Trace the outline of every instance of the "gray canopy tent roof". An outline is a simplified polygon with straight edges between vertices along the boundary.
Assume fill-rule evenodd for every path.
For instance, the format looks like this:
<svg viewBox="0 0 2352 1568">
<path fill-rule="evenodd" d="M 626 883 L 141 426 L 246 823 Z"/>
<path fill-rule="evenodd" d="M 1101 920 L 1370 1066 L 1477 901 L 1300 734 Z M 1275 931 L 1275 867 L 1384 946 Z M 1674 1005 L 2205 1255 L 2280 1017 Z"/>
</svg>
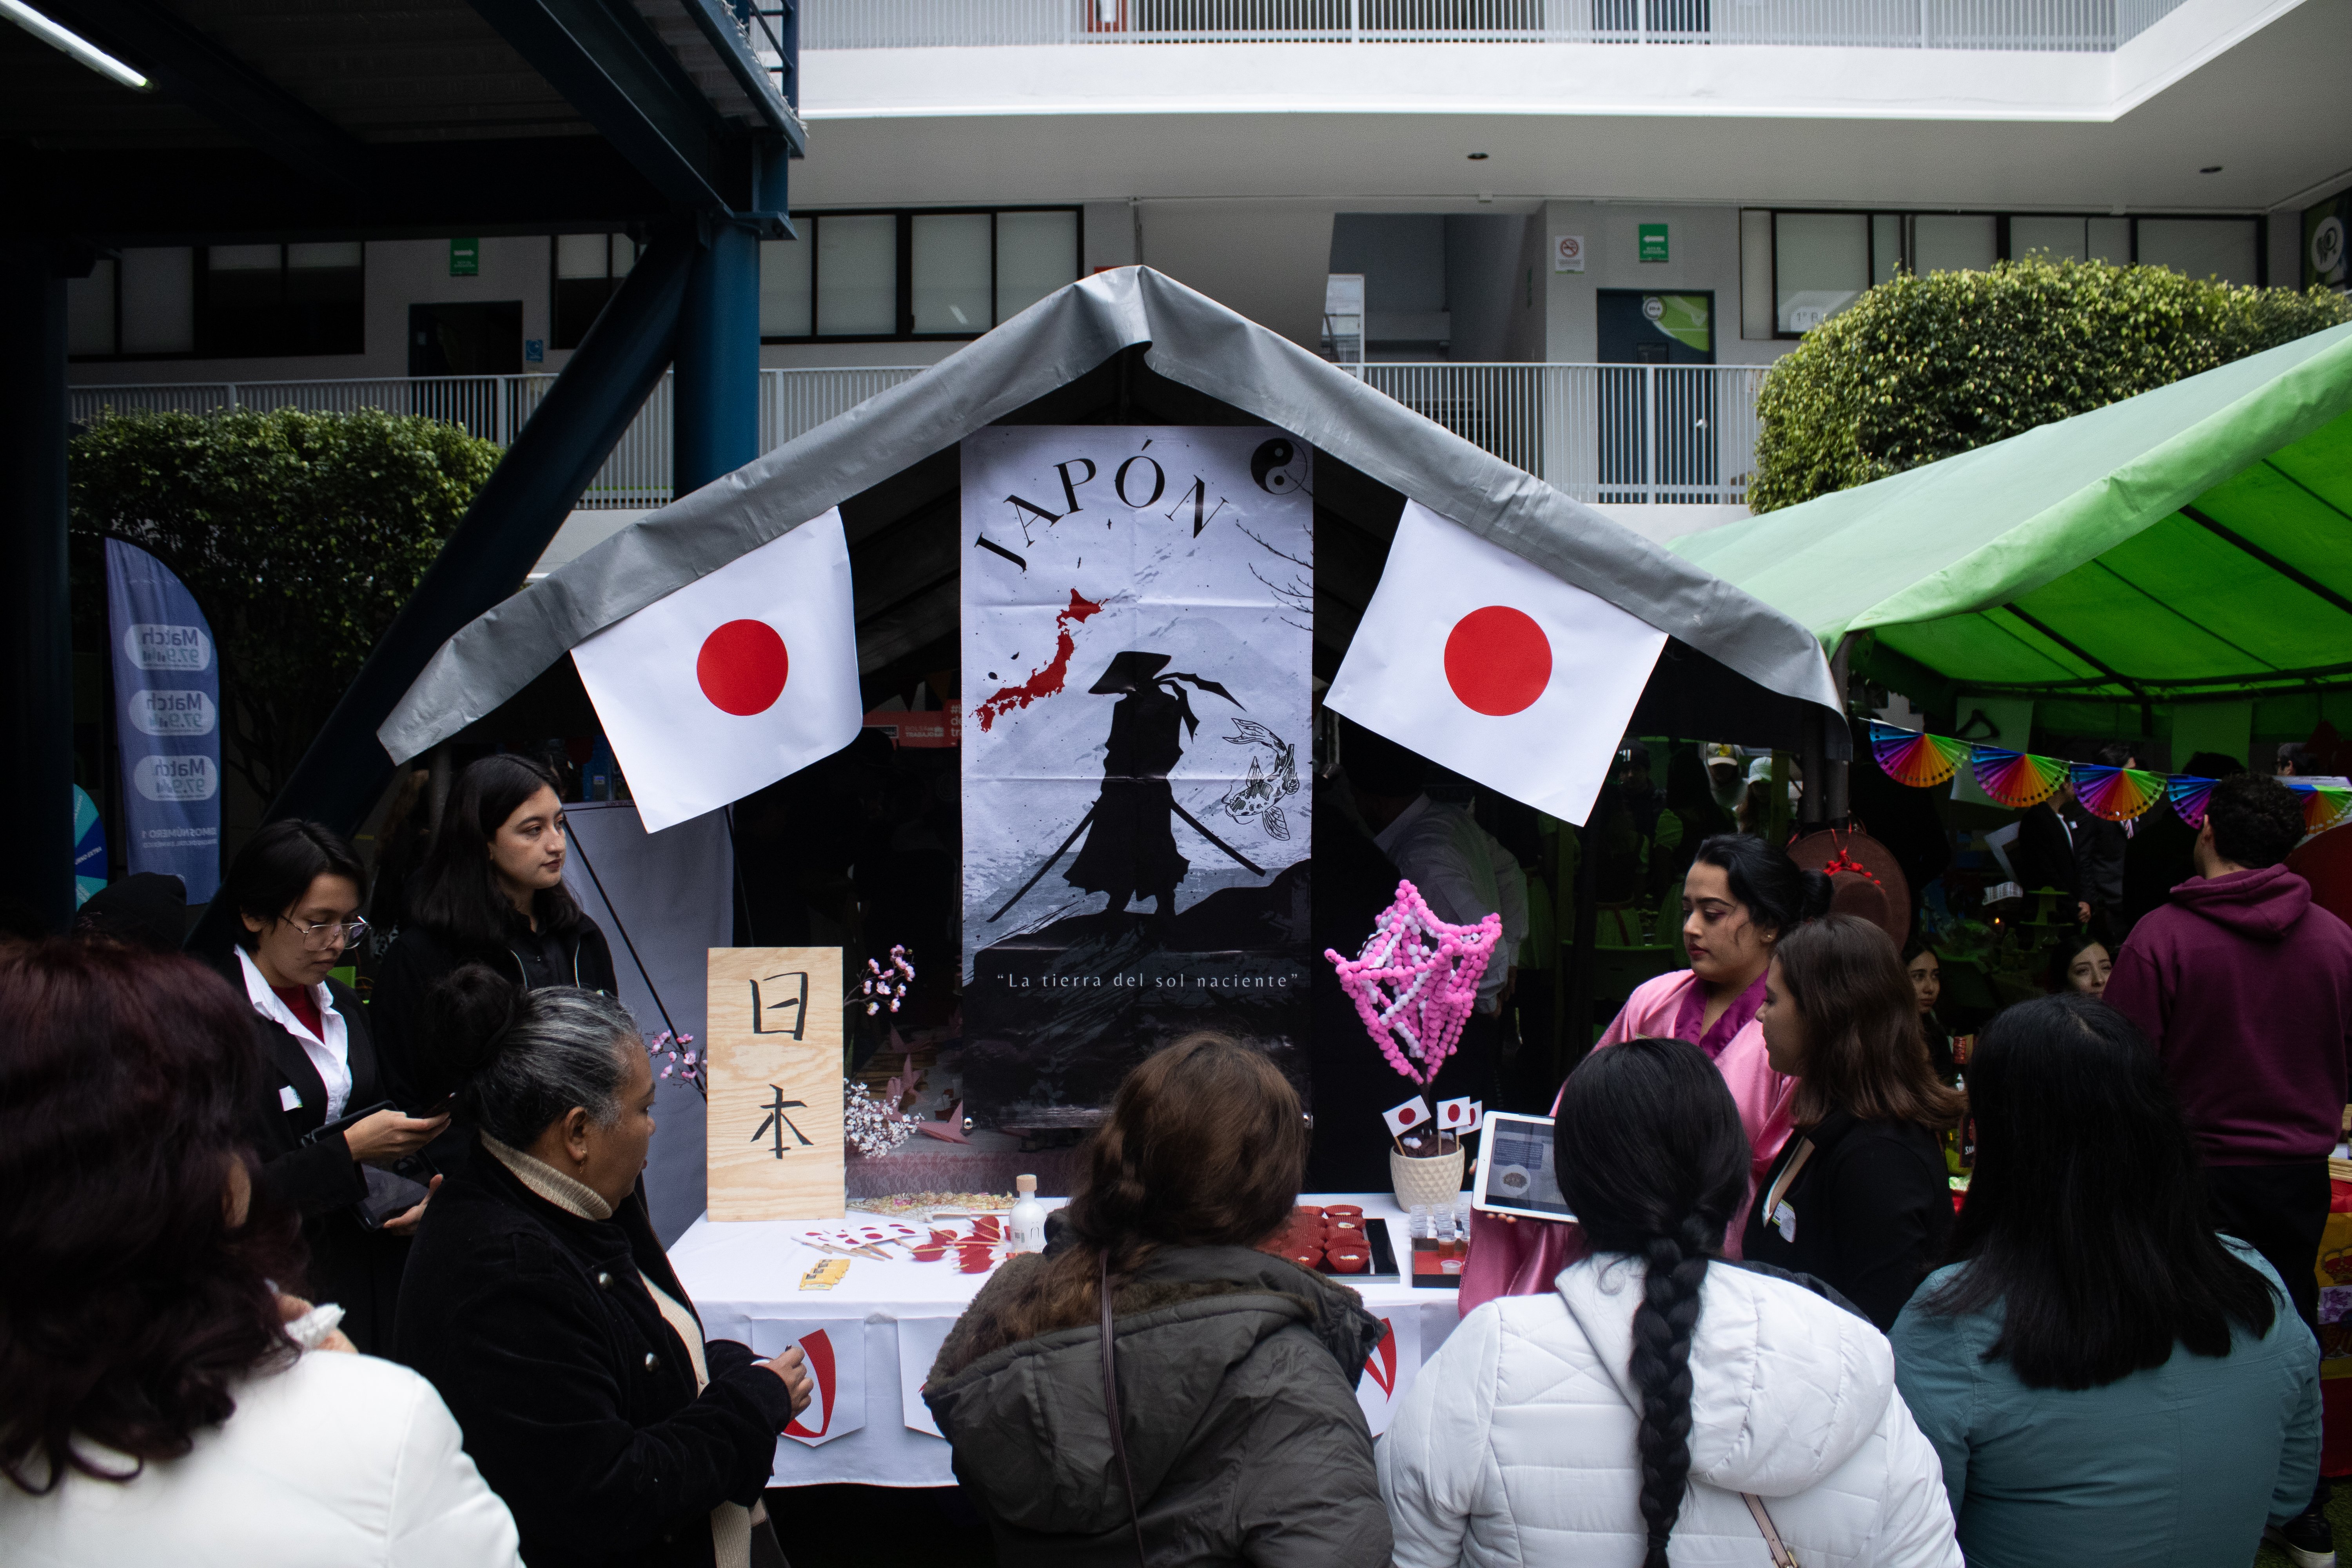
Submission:
<svg viewBox="0 0 2352 1568">
<path fill-rule="evenodd" d="M 1637 731 L 1780 746 L 1833 758 L 1849 754 L 1843 704 L 1819 644 L 1801 623 L 1620 525 L 1218 303 L 1147 268 L 1124 268 L 1071 284 L 925 372 L 632 525 L 468 624 L 442 647 L 376 733 L 395 762 L 407 761 L 493 711 L 588 637 L 837 505 L 844 507 L 856 584 L 862 666 L 867 670 L 955 628 L 960 525 L 954 512 L 956 443 L 991 423 L 1266 423 L 1316 447 L 1318 668 L 1335 666 L 1371 593 L 1404 499 L 1413 500 L 1668 633 L 1671 639 L 1634 718 Z"/>
</svg>

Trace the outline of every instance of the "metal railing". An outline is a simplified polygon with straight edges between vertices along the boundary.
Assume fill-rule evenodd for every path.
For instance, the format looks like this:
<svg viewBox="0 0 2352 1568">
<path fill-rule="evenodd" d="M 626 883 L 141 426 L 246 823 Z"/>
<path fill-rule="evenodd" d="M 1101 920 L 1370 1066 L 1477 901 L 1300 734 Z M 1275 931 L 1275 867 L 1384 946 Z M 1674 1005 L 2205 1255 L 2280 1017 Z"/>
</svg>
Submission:
<svg viewBox="0 0 2352 1568">
<path fill-rule="evenodd" d="M 251 382 L 71 387 L 70 417 L 84 423 L 104 409 L 207 411 L 231 407 L 337 412 L 371 409 L 430 416 L 459 425 L 477 437 L 508 446 L 556 380 L 552 374 L 530 375 L 291 382 Z M 767 369 L 761 373 L 759 428 L 761 452 L 768 451 L 916 374 L 922 367 Z M 663 506 L 672 499 L 672 380 L 663 377 L 577 503 L 586 509 L 638 509 Z"/>
<path fill-rule="evenodd" d="M 1442 363 L 1346 366 L 1388 396 L 1581 500 L 1619 504 L 1744 502 L 1753 464 L 1762 367 Z M 542 375 L 84 386 L 70 390 L 71 417 L 87 422 L 101 410 L 297 408 L 317 412 L 373 409 L 446 419 L 485 439 L 509 445 L 556 379 Z M 921 373 L 919 367 L 767 369 L 761 373 L 759 441 L 764 453 Z M 654 390 L 578 503 L 584 509 L 657 508 L 672 499 L 672 396 L 667 376 Z"/>
<path fill-rule="evenodd" d="M 2184 0 L 812 0 L 800 22 L 803 49 L 1079 44 L 1505 42 L 1731 44 L 2102 52 L 2114 50 L 2178 6 Z"/>
<path fill-rule="evenodd" d="M 1767 367 L 1526 363 L 1375 363 L 1354 367 L 1369 384 L 1426 417 L 1580 500 L 1607 504 L 1746 504 L 1759 431 L 1755 406 Z"/>
</svg>

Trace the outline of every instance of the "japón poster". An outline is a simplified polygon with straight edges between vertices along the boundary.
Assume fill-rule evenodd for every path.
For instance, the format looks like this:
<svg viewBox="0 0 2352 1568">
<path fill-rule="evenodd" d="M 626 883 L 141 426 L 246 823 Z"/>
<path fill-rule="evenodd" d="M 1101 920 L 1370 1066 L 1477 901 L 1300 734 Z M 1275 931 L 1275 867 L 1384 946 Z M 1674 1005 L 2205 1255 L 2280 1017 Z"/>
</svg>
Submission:
<svg viewBox="0 0 2352 1568">
<path fill-rule="evenodd" d="M 1302 443 L 1269 426 L 991 426 L 961 443 L 964 900 L 963 943 L 967 1110 L 984 1124 L 1048 1125 L 1108 1102 L 1129 1068 L 1192 1028 L 1222 1028 L 1266 1047 L 1302 1087 L 1307 986 L 1312 515 L 1310 454 Z"/>
</svg>

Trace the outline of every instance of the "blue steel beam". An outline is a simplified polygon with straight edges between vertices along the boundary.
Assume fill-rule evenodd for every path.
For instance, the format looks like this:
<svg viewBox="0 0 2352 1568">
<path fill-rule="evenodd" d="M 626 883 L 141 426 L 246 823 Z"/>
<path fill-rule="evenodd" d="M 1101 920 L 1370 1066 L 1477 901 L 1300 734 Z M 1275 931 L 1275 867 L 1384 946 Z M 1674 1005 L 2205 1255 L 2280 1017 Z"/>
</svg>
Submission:
<svg viewBox="0 0 2352 1568">
<path fill-rule="evenodd" d="M 718 54 L 723 64 L 757 107 L 772 130 L 791 142 L 794 157 L 806 155 L 806 132 L 803 121 L 778 89 L 767 68 L 761 63 L 745 26 L 753 23 L 772 32 L 772 25 L 759 14 L 740 9 L 727 0 L 678 0 Z M 780 51 L 788 47 L 796 55 L 796 36 L 789 47 L 780 33 L 776 37 Z M 788 55 L 786 69 L 793 63 Z"/>
<path fill-rule="evenodd" d="M 374 731 L 440 647 L 466 624 L 515 593 L 668 365 L 688 273 L 699 248 L 690 224 L 656 236 L 472 502 L 466 515 L 268 808 L 268 818 L 304 817 L 352 832 L 378 799 L 394 767 Z M 210 918 L 193 943 L 212 936 Z"/>
<path fill-rule="evenodd" d="M 715 222 L 693 265 L 677 331 L 673 387 L 673 482 L 675 494 L 681 497 L 758 457 L 759 289 L 759 241 L 755 233 L 737 223 Z"/>
<path fill-rule="evenodd" d="M 719 145 L 726 129 L 692 79 L 625 0 L 471 0 L 475 9 L 655 185 L 677 205 L 700 210 L 723 209 L 741 205 L 728 199 L 729 187 L 742 182 L 730 176 Z"/>
<path fill-rule="evenodd" d="M 0 668 L 7 672 L 0 691 L 0 822 L 6 822 L 6 847 L 0 855 L 0 900 L 14 917 L 31 916 L 52 931 L 63 931 L 73 912 L 73 710 L 67 555 L 65 280 L 55 247 L 35 239 L 0 246 Z"/>
<path fill-rule="evenodd" d="M 674 383 L 673 481 L 675 495 L 683 496 L 758 458 L 760 254 L 758 222 L 781 219 L 787 207 L 789 159 L 782 138 L 768 137 L 756 149 L 751 205 L 757 215 L 704 219 L 702 245 L 692 269 L 677 334 Z"/>
</svg>

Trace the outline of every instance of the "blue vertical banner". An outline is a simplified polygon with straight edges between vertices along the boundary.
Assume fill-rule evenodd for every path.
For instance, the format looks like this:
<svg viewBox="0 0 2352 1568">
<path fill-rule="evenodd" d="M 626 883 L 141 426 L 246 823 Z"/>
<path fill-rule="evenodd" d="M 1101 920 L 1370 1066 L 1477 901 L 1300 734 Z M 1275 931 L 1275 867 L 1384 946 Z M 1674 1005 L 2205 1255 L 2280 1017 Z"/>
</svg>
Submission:
<svg viewBox="0 0 2352 1568">
<path fill-rule="evenodd" d="M 134 545 L 110 538 L 106 544 L 109 613 L 125 816 L 123 843 L 129 873 L 155 872 L 180 876 L 190 905 L 209 901 L 219 885 L 221 756 L 218 671 L 215 642 L 208 623 L 184 585 L 163 563 Z"/>
<path fill-rule="evenodd" d="M 77 908 L 107 886 L 110 881 L 105 833 L 100 811 L 90 796 L 78 785 L 74 787 L 74 865 L 77 881 L 76 900 Z"/>
</svg>

